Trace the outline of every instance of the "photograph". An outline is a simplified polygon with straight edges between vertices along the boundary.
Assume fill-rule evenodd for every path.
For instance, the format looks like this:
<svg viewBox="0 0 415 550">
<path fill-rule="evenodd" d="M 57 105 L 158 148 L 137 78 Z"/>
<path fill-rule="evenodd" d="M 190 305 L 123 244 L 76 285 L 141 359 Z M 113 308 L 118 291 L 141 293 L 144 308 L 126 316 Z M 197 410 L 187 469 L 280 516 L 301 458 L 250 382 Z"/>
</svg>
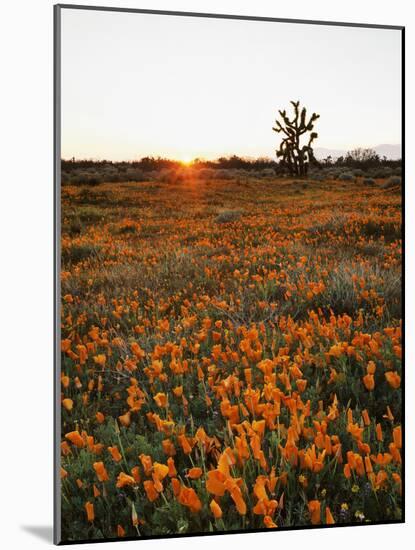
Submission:
<svg viewBox="0 0 415 550">
<path fill-rule="evenodd" d="M 55 99 L 55 543 L 63 544 L 270 531 L 289 530 L 400 523 L 405 520 L 404 491 L 403 242 L 404 156 L 404 26 L 349 23 L 229 15 L 56 5 L 54 9 Z"/>
</svg>

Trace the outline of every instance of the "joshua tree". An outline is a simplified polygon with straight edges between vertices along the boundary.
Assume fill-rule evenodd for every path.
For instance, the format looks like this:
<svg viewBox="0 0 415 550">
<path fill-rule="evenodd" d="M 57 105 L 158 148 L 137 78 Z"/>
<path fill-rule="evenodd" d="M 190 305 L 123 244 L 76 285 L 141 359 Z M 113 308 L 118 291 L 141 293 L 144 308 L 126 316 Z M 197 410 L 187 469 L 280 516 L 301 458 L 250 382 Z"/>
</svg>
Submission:
<svg viewBox="0 0 415 550">
<path fill-rule="evenodd" d="M 294 117 L 291 121 L 285 111 L 278 110 L 283 123 L 276 119 L 276 126 L 272 129 L 278 133 L 282 132 L 285 136 L 283 138 L 279 148 L 276 152 L 277 158 L 281 159 L 280 164 L 282 167 L 287 169 L 290 175 L 299 176 L 306 176 L 308 171 L 309 164 L 312 163 L 319 165 L 313 154 L 312 143 L 318 136 L 317 132 L 312 132 L 314 126 L 314 122 L 318 119 L 320 115 L 313 113 L 307 123 L 306 118 L 306 108 L 304 107 L 300 110 L 300 102 L 290 101 L 294 108 Z M 300 139 L 306 132 L 310 132 L 308 144 L 301 146 Z"/>
</svg>

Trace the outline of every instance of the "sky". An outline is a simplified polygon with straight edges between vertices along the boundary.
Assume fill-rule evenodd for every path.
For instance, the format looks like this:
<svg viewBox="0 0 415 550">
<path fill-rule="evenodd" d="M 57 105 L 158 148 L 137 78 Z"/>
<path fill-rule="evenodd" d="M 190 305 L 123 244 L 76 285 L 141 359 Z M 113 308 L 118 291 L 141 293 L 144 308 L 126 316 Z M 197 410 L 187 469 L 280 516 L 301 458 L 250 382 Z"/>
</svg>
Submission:
<svg viewBox="0 0 415 550">
<path fill-rule="evenodd" d="M 134 160 L 146 156 L 159 156 L 188 161 L 196 157 L 210 159 L 233 154 L 251 157 L 273 157 L 282 135 L 271 130 L 280 109 L 289 109 L 291 100 L 300 100 L 310 114 L 315 111 L 321 115 L 314 128 L 320 134 L 314 146 L 348 150 L 358 146 L 369 147 L 381 144 L 401 144 L 401 34 L 399 30 L 358 28 L 320 25 L 169 16 L 149 14 L 62 9 L 62 158 L 87 158 L 116 160 Z"/>
</svg>

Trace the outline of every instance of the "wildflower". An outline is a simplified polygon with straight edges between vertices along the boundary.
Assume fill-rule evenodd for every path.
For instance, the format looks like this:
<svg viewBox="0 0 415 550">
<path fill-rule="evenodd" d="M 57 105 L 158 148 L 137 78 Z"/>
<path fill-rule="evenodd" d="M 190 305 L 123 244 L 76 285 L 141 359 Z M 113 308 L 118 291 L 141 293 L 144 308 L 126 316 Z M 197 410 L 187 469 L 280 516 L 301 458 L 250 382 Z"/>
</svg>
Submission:
<svg viewBox="0 0 415 550">
<path fill-rule="evenodd" d="M 388 383 L 392 388 L 396 389 L 400 387 L 401 382 L 401 378 L 399 374 L 395 371 L 391 372 L 392 371 L 388 371 L 385 373 L 385 377 Z"/>
<path fill-rule="evenodd" d="M 335 524 L 335 521 L 333 516 L 331 512 L 329 507 L 327 505 L 325 510 L 326 520 L 326 524 Z"/>
<path fill-rule="evenodd" d="M 132 412 L 128 411 L 123 415 L 119 416 L 118 418 L 122 426 L 128 427 L 131 423 L 131 413 Z"/>
<path fill-rule="evenodd" d="M 142 453 L 138 456 L 143 466 L 144 470 L 144 471 L 147 476 L 151 474 L 153 465 L 151 457 Z"/>
<path fill-rule="evenodd" d="M 65 409 L 69 411 L 71 411 L 73 407 L 73 400 L 69 398 L 66 398 L 62 400 L 62 404 Z"/>
<path fill-rule="evenodd" d="M 95 356 L 94 355 L 93 359 L 95 363 L 102 367 L 104 367 L 106 362 L 106 355 L 104 354 L 99 354 Z"/>
<path fill-rule="evenodd" d="M 159 492 L 155 489 L 155 485 L 153 480 L 147 480 L 143 482 L 143 484 L 148 500 L 151 502 L 155 501 L 159 496 Z"/>
<path fill-rule="evenodd" d="M 266 527 L 269 528 L 277 528 L 278 526 L 272 519 L 270 516 L 264 516 L 264 520 L 263 521 Z"/>
<path fill-rule="evenodd" d="M 393 441 L 397 449 L 401 449 L 402 447 L 402 433 L 401 426 L 398 426 L 393 429 Z"/>
<path fill-rule="evenodd" d="M 84 440 L 77 430 L 66 434 L 65 437 L 67 439 L 77 447 L 80 448 L 84 447 Z"/>
<path fill-rule="evenodd" d="M 197 494 L 193 488 L 189 488 L 182 485 L 178 497 L 178 501 L 183 505 L 189 508 L 191 512 L 196 513 L 200 511 L 202 507 L 202 504 Z"/>
<path fill-rule="evenodd" d="M 92 523 L 94 520 L 95 518 L 94 509 L 93 503 L 89 502 L 89 501 L 85 503 L 85 508 L 87 516 L 87 520 Z"/>
<path fill-rule="evenodd" d="M 131 469 L 132 478 L 133 477 L 136 483 L 138 483 L 141 481 L 141 477 L 139 468 L 140 467 L 136 466 Z"/>
<path fill-rule="evenodd" d="M 310 515 L 311 523 L 314 525 L 319 524 L 321 521 L 320 512 L 321 514 L 321 506 L 320 501 L 316 500 L 312 500 L 308 502 L 308 508 Z"/>
<path fill-rule="evenodd" d="M 187 474 L 186 477 L 189 477 L 191 479 L 196 479 L 200 478 L 203 472 L 201 468 L 199 467 L 190 468 Z"/>
<path fill-rule="evenodd" d="M 373 390 L 375 386 L 374 375 L 372 374 L 366 374 L 363 378 L 363 382 L 365 386 L 365 388 L 369 391 L 373 391 Z"/>
<path fill-rule="evenodd" d="M 221 472 L 222 471 L 216 470 L 210 470 L 207 474 L 206 488 L 208 492 L 217 496 L 224 496 L 226 488 L 224 483 L 226 479 L 226 475 Z"/>
<path fill-rule="evenodd" d="M 120 473 L 117 478 L 117 482 L 116 485 L 118 488 L 122 488 L 126 486 L 128 486 L 135 485 L 136 481 L 135 481 L 134 477 L 124 473 L 125 472 L 120 472 Z"/>
<path fill-rule="evenodd" d="M 107 481 L 109 478 L 108 474 L 103 462 L 101 461 L 102 462 L 97 462 L 93 463 L 93 467 L 95 471 L 99 481 L 102 482 Z"/>
<path fill-rule="evenodd" d="M 167 458 L 168 472 L 169 477 L 174 477 L 177 475 L 177 471 L 175 466 L 174 459 L 171 457 Z"/>
<path fill-rule="evenodd" d="M 122 457 L 119 451 L 117 446 L 109 446 L 108 449 L 114 461 L 117 462 L 121 461 Z"/>
<path fill-rule="evenodd" d="M 166 408 L 168 405 L 168 398 L 165 393 L 157 393 L 153 398 L 157 405 L 162 408 Z"/>
<path fill-rule="evenodd" d="M 222 516 L 222 510 L 218 503 L 213 499 L 210 503 L 210 509 L 215 518 L 216 519 L 220 519 Z"/>
</svg>

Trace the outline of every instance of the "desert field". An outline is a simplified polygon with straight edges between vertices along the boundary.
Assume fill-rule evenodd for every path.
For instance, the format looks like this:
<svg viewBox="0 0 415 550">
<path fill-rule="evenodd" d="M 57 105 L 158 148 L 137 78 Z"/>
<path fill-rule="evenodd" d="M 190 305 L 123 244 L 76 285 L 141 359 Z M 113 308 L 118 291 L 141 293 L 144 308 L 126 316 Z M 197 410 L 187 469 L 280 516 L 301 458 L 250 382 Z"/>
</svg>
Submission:
<svg viewBox="0 0 415 550">
<path fill-rule="evenodd" d="M 376 179 L 310 181 L 271 177 L 244 177 L 225 180 L 152 181 L 62 186 L 62 316 L 61 436 L 62 540 L 92 539 L 394 521 L 401 520 L 401 381 L 401 188 Z"/>
</svg>

